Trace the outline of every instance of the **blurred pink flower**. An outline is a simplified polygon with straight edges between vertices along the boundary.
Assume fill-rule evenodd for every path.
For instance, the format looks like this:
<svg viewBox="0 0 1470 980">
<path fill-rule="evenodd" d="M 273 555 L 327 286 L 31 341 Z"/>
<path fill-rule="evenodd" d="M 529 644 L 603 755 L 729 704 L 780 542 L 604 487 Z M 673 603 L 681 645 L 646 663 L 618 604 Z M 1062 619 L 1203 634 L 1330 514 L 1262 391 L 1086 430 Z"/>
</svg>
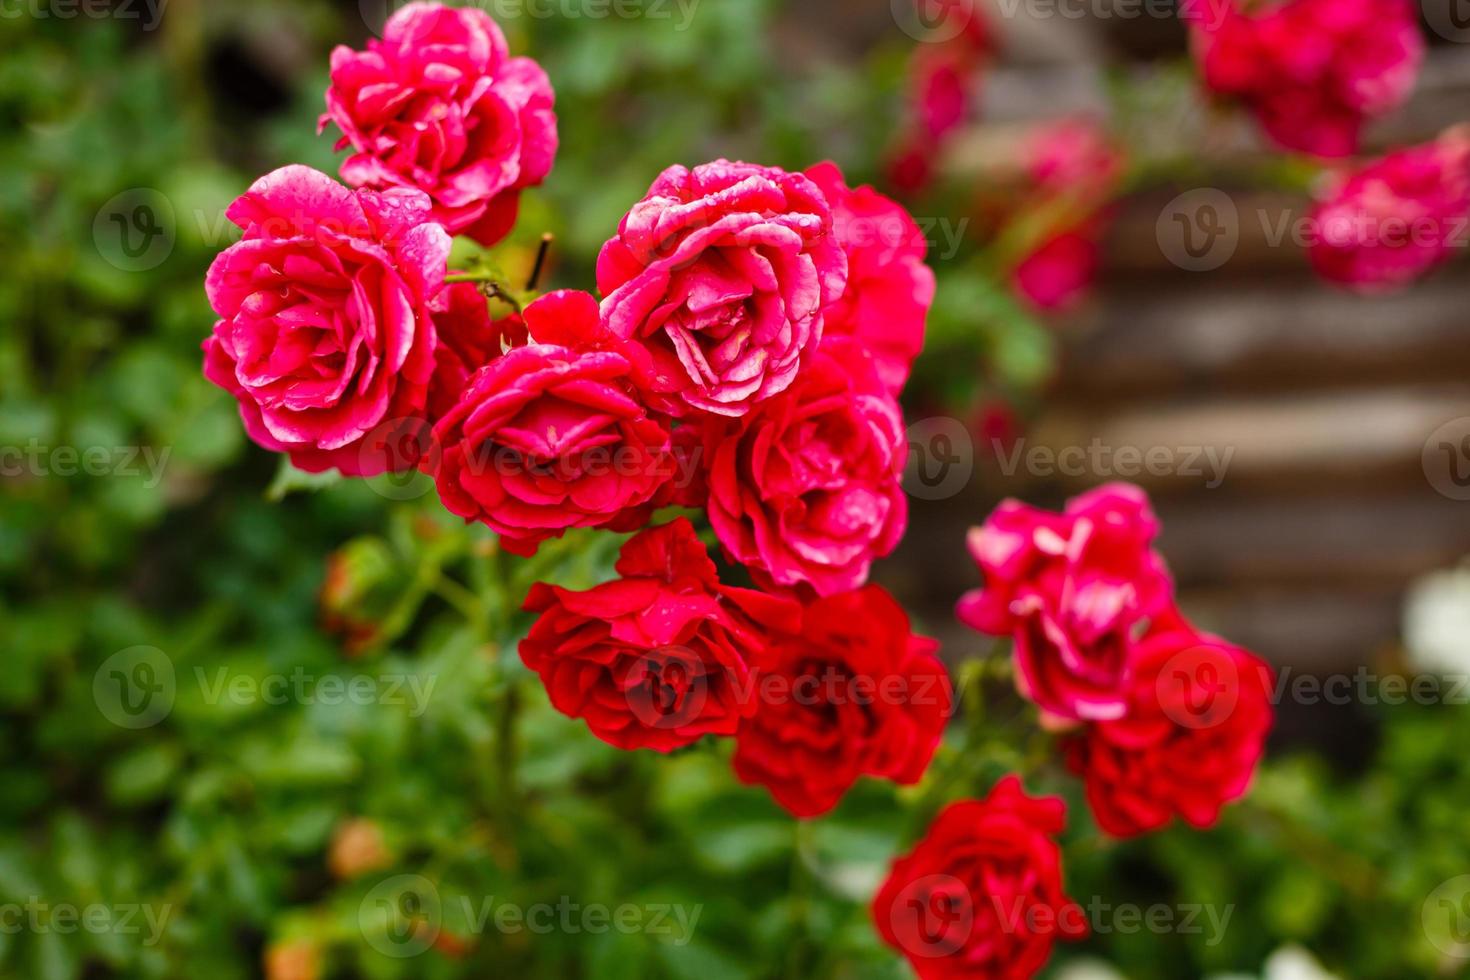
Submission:
<svg viewBox="0 0 1470 980">
<path fill-rule="evenodd" d="M 1343 157 L 1356 152 L 1364 122 L 1388 113 L 1408 98 L 1423 58 L 1424 42 L 1418 22 L 1418 6 L 1408 0 L 1298 0 L 1266 5 L 1248 4 L 1238 0 L 1185 0 L 1182 15 L 1190 25 L 1194 50 L 1206 85 L 1216 93 L 1241 100 L 1252 110 L 1271 139 L 1284 147 L 1323 157 Z"/>
<path fill-rule="evenodd" d="M 349 185 L 379 189 L 398 186 L 417 187 L 434 199 L 434 217 L 452 234 L 465 233 L 485 246 L 493 245 L 507 234 L 515 221 L 521 189 L 541 183 L 550 171 L 559 144 L 552 87 L 543 69 L 529 57 L 510 58 L 504 34 L 486 12 L 472 8 L 451 8 L 438 3 L 410 3 L 387 20 L 382 41 L 370 39 L 365 52 L 339 45 L 331 54 L 331 81 L 319 129 L 334 121 L 344 134 L 336 146 L 356 150 L 341 166 L 341 175 Z"/>
<path fill-rule="evenodd" d="M 1334 178 L 1312 212 L 1311 226 L 1317 235 L 1308 252 L 1314 267 L 1323 278 L 1365 292 L 1385 291 L 1403 286 L 1447 259 L 1456 247 L 1464 247 L 1470 214 L 1470 131 L 1451 130 L 1434 142 L 1393 152 L 1353 172 Z"/>
</svg>

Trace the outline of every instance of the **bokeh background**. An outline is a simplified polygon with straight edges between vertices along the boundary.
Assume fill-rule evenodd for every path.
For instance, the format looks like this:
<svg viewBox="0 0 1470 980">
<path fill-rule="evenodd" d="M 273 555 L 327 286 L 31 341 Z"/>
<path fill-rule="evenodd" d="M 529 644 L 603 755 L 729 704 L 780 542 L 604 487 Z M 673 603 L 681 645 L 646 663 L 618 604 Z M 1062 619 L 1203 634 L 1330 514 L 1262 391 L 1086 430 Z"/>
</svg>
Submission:
<svg viewBox="0 0 1470 980">
<path fill-rule="evenodd" d="M 524 810 L 507 813 L 490 675 L 507 660 L 464 623 L 463 600 L 440 572 L 490 551 L 451 533 L 416 484 L 350 482 L 312 488 L 244 439 L 232 400 L 200 376 L 199 344 L 213 322 L 201 286 L 209 260 L 232 239 L 222 209 L 258 175 L 292 161 L 334 172 L 333 134 L 315 135 L 331 47 L 362 44 L 392 8 L 387 0 L 24 2 L 0 9 L 0 463 L 0 738 L 0 977 L 692 977 L 905 976 L 867 924 L 865 903 L 901 832 L 893 789 L 865 785 L 802 840 L 760 792 L 733 787 L 719 757 L 693 752 L 656 764 L 606 748 L 542 706 L 530 706 L 519 739 Z M 1253 796 L 1209 835 L 1175 829 L 1128 845 L 1099 844 L 1069 783 L 1073 820 L 1068 882 L 1078 900 L 1230 910 L 1223 929 L 1115 928 L 1057 956 L 1056 974 L 1304 976 L 1300 950 L 1340 977 L 1458 976 L 1470 962 L 1470 837 L 1467 833 L 1470 644 L 1470 574 L 1453 572 L 1470 547 L 1470 318 L 1463 260 L 1396 296 L 1363 299 L 1317 282 L 1299 248 L 1270 231 L 1305 210 L 1315 174 L 1263 146 L 1251 123 L 1203 102 L 1168 5 L 998 3 L 985 9 L 1000 52 L 966 80 L 973 101 L 925 191 L 904 198 L 929 229 L 940 286 L 927 349 L 904 399 L 917 444 L 942 470 L 914 475 L 910 536 L 878 572 L 955 664 L 986 649 L 949 614 L 956 596 L 978 583 L 962 535 L 1007 494 L 1045 505 L 1116 476 L 1147 485 L 1166 527 L 1161 543 L 1190 613 L 1298 678 L 1349 680 L 1342 695 L 1285 688 L 1272 753 Z M 539 59 L 556 86 L 562 150 L 546 186 L 529 194 L 502 264 L 524 276 L 543 231 L 556 235 L 545 285 L 588 286 L 596 250 L 662 167 L 729 155 L 797 169 L 826 158 L 887 189 L 920 39 L 888 0 L 645 0 L 618 8 L 591 0 L 491 4 L 517 52 Z M 1065 313 L 1041 313 L 1013 293 L 988 237 L 1036 125 L 1081 112 L 1099 120 L 1127 152 L 1127 170 L 1106 216 L 1097 285 Z M 1451 5 L 1424 0 L 1430 53 L 1410 104 L 1369 132 L 1371 149 L 1426 139 L 1466 116 L 1470 54 Z M 488 900 L 521 908 L 561 901 L 638 909 L 638 930 L 508 929 L 467 916 Z M 1201 272 L 1179 258 L 1185 226 L 1222 199 L 1228 235 Z M 427 880 L 436 900 L 402 936 L 374 915 Z M 1026 459 L 1096 444 L 1115 455 L 1061 474 Z M 608 554 L 593 549 L 566 559 L 569 584 L 595 582 Z M 1161 472 L 1118 470 L 1123 448 L 1167 450 Z M 701 909 L 695 925 L 654 928 L 651 908 Z M 330 698 L 319 685 L 361 677 L 372 696 Z M 129 704 L 108 683 L 118 674 L 161 696 Z M 95 928 L 65 923 L 65 909 L 102 908 Z M 537 570 L 500 568 L 513 592 Z M 1444 681 L 1398 694 L 1419 673 Z"/>
</svg>

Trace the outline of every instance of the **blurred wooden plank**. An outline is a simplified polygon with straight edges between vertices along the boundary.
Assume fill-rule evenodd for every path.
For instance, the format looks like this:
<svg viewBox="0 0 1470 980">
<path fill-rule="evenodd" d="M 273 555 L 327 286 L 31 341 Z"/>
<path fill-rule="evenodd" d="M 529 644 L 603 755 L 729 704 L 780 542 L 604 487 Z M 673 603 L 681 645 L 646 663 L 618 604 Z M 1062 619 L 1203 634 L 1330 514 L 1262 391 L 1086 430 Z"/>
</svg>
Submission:
<svg viewBox="0 0 1470 980">
<path fill-rule="evenodd" d="M 1308 282 L 1278 282 L 1228 286 L 1203 281 L 1194 289 L 1120 288 L 1110 290 L 1082 327 L 1080 337 L 1065 347 L 1062 375 L 1055 392 L 1059 404 L 1082 403 L 1094 409 L 1101 402 L 1215 395 L 1228 391 L 1254 391 L 1368 383 L 1379 384 L 1470 379 L 1470 316 L 1466 316 L 1463 272 L 1450 270 L 1404 293 L 1370 299 Z"/>
</svg>

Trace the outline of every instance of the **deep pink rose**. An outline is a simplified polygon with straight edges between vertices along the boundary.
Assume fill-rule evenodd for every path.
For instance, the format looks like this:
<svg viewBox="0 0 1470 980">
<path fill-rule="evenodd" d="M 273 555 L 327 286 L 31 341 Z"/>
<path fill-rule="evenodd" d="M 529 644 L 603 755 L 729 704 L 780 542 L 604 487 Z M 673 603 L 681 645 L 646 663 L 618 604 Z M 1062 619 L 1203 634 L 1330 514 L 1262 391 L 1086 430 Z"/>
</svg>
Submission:
<svg viewBox="0 0 1470 980">
<path fill-rule="evenodd" d="M 897 394 L 906 382 L 912 362 L 922 348 L 926 318 L 935 295 L 935 276 L 924 260 L 928 248 L 922 231 L 903 207 L 869 187 L 849 188 L 839 167 L 827 161 L 808 169 L 805 173 L 820 187 L 833 211 L 835 237 L 847 255 L 848 281 L 842 297 L 824 311 L 825 337 L 849 336 L 857 338 L 874 357 L 880 374 L 890 391 Z"/>
<path fill-rule="evenodd" d="M 414 466 L 387 444 L 386 423 L 423 418 L 435 368 L 436 334 L 429 303 L 441 288 L 451 241 L 443 228 L 430 220 L 428 197 L 405 187 L 381 193 L 351 190 L 308 166 L 287 166 L 258 179 L 225 213 L 245 234 L 217 256 L 206 275 L 206 294 L 219 319 L 204 345 L 204 375 L 237 398 L 247 434 L 266 449 L 287 453 L 296 467 L 316 473 L 333 467 L 348 475 L 368 476 Z"/>
<path fill-rule="evenodd" d="M 1190 25 L 1194 49 L 1206 85 L 1216 93 L 1241 100 L 1255 113 L 1268 136 L 1283 147 L 1325 157 L 1342 157 L 1356 152 L 1364 123 L 1399 106 L 1411 91 L 1424 55 L 1424 42 L 1418 22 L 1418 6 L 1409 0 L 1291 0 L 1276 4 L 1250 5 L 1240 0 L 1186 0 L 1181 14 Z"/>
<path fill-rule="evenodd" d="M 1049 722 L 1116 719 L 1125 712 L 1132 643 L 1150 619 L 1168 609 L 1173 586 L 1163 561 L 1150 547 L 1159 527 L 1143 491 L 1129 484 L 1108 484 L 1071 500 L 1061 515 L 1011 500 L 1001 503 L 982 526 L 971 531 L 968 546 L 984 578 L 983 588 L 966 593 L 956 609 L 961 622 L 983 633 L 1013 637 L 1018 690 L 1042 709 Z"/>
<path fill-rule="evenodd" d="M 892 551 L 906 529 L 907 503 L 900 484 L 908 447 L 900 408 L 878 377 L 874 363 L 854 338 L 834 338 L 826 343 L 788 391 L 759 405 L 740 419 L 710 421 L 704 429 L 709 488 L 708 512 L 711 525 L 731 558 L 749 567 L 759 582 L 788 589 L 807 585 L 823 596 L 854 589 L 866 581 L 872 560 Z"/>
<path fill-rule="evenodd" d="M 1099 124 L 1085 115 L 1064 118 L 1039 126 L 1027 136 L 1023 150 L 1023 163 L 1030 182 L 1048 195 L 1067 195 L 1085 204 L 1101 204 L 1111 197 L 1123 175 L 1126 163 L 1125 155 Z"/>
<path fill-rule="evenodd" d="M 735 417 L 788 387 L 822 339 L 824 307 L 841 295 L 847 278 L 846 257 L 832 235 L 832 212 L 818 187 L 807 177 L 775 168 L 721 160 L 689 169 L 674 165 L 658 177 L 645 198 L 622 219 L 617 236 L 603 246 L 596 271 L 604 318 L 615 335 L 645 344 L 655 364 L 647 386 L 661 410 L 680 415 L 688 409 Z"/>
<path fill-rule="evenodd" d="M 1096 279 L 1100 258 L 1100 251 L 1095 232 L 1089 228 L 1068 230 L 1050 237 L 1023 258 L 1012 271 L 1012 282 L 1017 292 L 1039 310 L 1064 311 L 1075 307 Z"/>
<path fill-rule="evenodd" d="M 1125 156 L 1098 124 L 1085 117 L 1070 117 L 1039 126 L 1028 137 L 1023 148 L 1023 167 L 1038 199 L 1037 208 L 1055 207 L 1057 201 L 1065 201 L 1064 217 L 1013 268 L 1012 280 L 1015 290 L 1035 308 L 1050 311 L 1063 311 L 1074 307 L 1095 281 L 1100 263 L 1100 239 L 1108 216 L 1107 206 L 1116 192 L 1124 172 Z"/>
<path fill-rule="evenodd" d="M 1382 292 L 1406 285 L 1470 242 L 1465 225 L 1470 218 L 1470 132 L 1451 130 L 1434 142 L 1394 152 L 1352 173 L 1338 177 L 1325 190 L 1311 214 L 1311 226 L 1318 236 L 1308 251 L 1315 270 L 1326 279 L 1365 292 Z"/>
<path fill-rule="evenodd" d="M 654 497 L 673 474 L 669 429 L 646 411 L 632 385 L 633 363 L 617 349 L 622 344 L 600 332 L 596 300 L 586 293 L 565 291 L 548 294 L 527 307 L 523 316 L 533 342 L 508 351 L 472 376 L 455 407 L 436 424 L 433 435 L 439 457 L 434 475 L 441 500 L 450 511 L 469 520 L 483 522 L 500 534 L 505 549 L 519 555 L 533 554 L 541 542 L 574 527 L 606 527 L 630 531 L 645 524 Z"/>
<path fill-rule="evenodd" d="M 1171 615 L 1137 645 L 1127 696 L 1127 713 L 1120 719 L 1095 723 L 1067 742 L 1067 764 L 1085 779 L 1087 800 L 1101 829 L 1115 837 L 1127 837 L 1159 829 L 1177 816 L 1201 830 L 1215 824 L 1224 805 L 1245 795 L 1261 757 L 1273 721 L 1271 669 L 1257 657 L 1218 638 L 1198 632 L 1176 615 Z"/>
<path fill-rule="evenodd" d="M 488 247 L 504 237 L 514 223 L 521 189 L 540 184 L 550 171 L 558 145 L 553 91 L 543 69 L 528 57 L 509 58 L 505 36 L 486 12 L 472 7 L 454 8 L 435 3 L 410 3 L 387 20 L 382 40 L 369 40 L 366 52 L 338 46 L 331 55 L 331 81 L 319 127 L 334 121 L 344 134 L 336 148 L 352 147 L 355 152 L 342 164 L 341 175 L 350 185 L 376 188 L 415 187 L 431 195 L 435 218 L 453 234 L 465 233 Z"/>
<path fill-rule="evenodd" d="M 780 805 L 799 817 L 813 817 L 832 809 L 860 776 L 866 775 L 910 785 L 919 781 L 929 765 L 952 710 L 952 690 L 935 641 L 913 634 L 904 609 L 882 587 L 871 585 L 859 590 L 819 599 L 804 608 L 800 634 L 776 634 L 754 664 L 757 707 L 740 726 L 733 763 L 737 777 L 744 783 L 765 786 Z"/>
<path fill-rule="evenodd" d="M 672 523 L 645 530 L 624 544 L 616 569 L 620 577 L 581 593 L 539 582 L 526 599 L 526 608 L 541 615 L 519 647 L 524 664 L 539 675 L 555 708 L 568 716 L 584 719 L 595 736 L 621 749 L 649 748 L 665 753 L 709 735 L 731 735 L 756 708 L 750 670 L 767 645 L 769 636 L 796 631 L 801 616 L 798 604 L 750 590 L 721 586 L 712 563 L 687 518 Z"/>
</svg>

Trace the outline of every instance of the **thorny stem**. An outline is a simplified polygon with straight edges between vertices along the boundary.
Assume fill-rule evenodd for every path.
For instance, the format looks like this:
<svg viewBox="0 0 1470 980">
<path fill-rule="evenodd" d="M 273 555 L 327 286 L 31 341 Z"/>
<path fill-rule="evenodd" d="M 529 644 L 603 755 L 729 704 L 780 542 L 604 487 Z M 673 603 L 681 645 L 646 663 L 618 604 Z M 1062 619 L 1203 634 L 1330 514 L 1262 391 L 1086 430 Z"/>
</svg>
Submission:
<svg viewBox="0 0 1470 980">
<path fill-rule="evenodd" d="M 538 283 L 551 246 L 554 240 L 554 236 L 550 231 L 543 234 L 534 264 L 526 285 L 525 291 L 529 292 L 535 290 Z"/>
</svg>

